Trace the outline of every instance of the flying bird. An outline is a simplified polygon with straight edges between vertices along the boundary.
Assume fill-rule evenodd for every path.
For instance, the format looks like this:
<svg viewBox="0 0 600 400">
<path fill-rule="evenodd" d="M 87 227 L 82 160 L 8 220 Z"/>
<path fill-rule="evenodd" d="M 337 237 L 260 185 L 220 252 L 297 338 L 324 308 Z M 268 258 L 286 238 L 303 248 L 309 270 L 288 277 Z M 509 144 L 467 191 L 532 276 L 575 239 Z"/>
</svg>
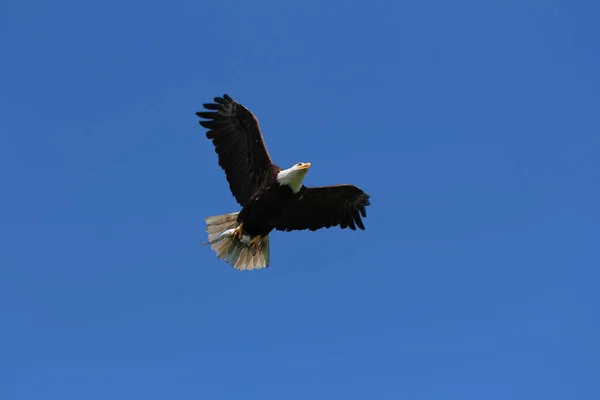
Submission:
<svg viewBox="0 0 600 400">
<path fill-rule="evenodd" d="M 218 157 L 218 164 L 224 171 L 232 194 L 241 207 L 241 211 L 206 218 L 208 241 L 218 258 L 224 260 L 238 270 L 248 270 L 268 267 L 270 262 L 269 234 L 273 231 L 314 230 L 338 226 L 343 229 L 365 229 L 361 216 L 365 218 L 370 196 L 354 185 L 346 184 L 317 187 L 307 187 L 302 183 L 310 167 L 311 162 L 300 162 L 286 169 L 282 169 L 273 163 L 268 151 L 256 115 L 226 94 L 215 98 L 213 103 L 202 104 L 207 111 L 197 112 L 202 127 L 207 128 L 206 137 L 211 140 Z"/>
</svg>

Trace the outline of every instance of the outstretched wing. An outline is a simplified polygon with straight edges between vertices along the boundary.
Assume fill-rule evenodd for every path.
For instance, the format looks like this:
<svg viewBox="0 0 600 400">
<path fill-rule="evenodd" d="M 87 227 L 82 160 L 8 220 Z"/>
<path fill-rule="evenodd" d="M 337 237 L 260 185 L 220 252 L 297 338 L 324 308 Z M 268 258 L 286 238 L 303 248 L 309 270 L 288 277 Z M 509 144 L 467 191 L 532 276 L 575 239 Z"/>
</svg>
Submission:
<svg viewBox="0 0 600 400">
<path fill-rule="evenodd" d="M 248 201 L 263 180 L 272 172 L 273 164 L 267 150 L 257 118 L 248 109 L 225 94 L 222 98 L 218 97 L 214 98 L 215 103 L 203 104 L 204 108 L 211 111 L 197 112 L 196 115 L 207 120 L 200 121 L 200 125 L 209 129 L 206 134 L 207 138 L 212 140 L 217 154 L 219 164 L 225 172 L 232 193 L 241 207 Z"/>
<path fill-rule="evenodd" d="M 312 231 L 324 228 L 328 228 L 339 225 L 343 229 L 348 227 L 354 231 L 356 227 L 365 230 L 361 217 L 366 217 L 366 206 L 370 205 L 369 196 L 360 189 L 352 185 L 337 185 L 333 186 L 302 188 L 301 197 L 291 208 L 276 225 L 275 229 L 282 231 L 301 230 L 308 229 Z"/>
</svg>

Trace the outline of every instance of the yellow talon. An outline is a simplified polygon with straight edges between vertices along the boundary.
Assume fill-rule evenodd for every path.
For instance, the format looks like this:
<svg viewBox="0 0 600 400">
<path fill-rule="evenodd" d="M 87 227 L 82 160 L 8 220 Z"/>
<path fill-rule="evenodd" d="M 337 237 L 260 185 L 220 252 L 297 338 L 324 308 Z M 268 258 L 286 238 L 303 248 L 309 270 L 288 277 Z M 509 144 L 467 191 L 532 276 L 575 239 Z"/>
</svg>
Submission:
<svg viewBox="0 0 600 400">
<path fill-rule="evenodd" d="M 236 239 L 241 240 L 243 233 L 243 222 L 238 225 L 238 226 L 234 231 L 232 235 L 233 239 Z"/>
</svg>

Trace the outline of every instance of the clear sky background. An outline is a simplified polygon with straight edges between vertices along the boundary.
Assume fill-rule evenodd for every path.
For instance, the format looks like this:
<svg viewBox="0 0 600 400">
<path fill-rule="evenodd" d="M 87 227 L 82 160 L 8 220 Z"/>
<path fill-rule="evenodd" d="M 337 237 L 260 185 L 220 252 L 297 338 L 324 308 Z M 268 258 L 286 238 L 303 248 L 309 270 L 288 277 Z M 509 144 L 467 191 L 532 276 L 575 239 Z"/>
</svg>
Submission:
<svg viewBox="0 0 600 400">
<path fill-rule="evenodd" d="M 400 1 L 396 2 L 270 1 L 4 1 L 0 5 L 0 398 L 4 400 L 57 399 L 524 399 L 600 399 L 600 293 L 600 24 L 600 4 L 596 1 Z M 268 270 L 236 272 L 200 243 L 206 239 L 204 217 L 238 210 L 212 148 L 195 116 L 202 104 L 226 92 L 258 114 L 274 162 L 285 167 L 302 160 L 313 162 L 306 184 L 356 183 L 373 197 L 364 232 L 334 230 L 272 234 L 272 264 Z"/>
</svg>

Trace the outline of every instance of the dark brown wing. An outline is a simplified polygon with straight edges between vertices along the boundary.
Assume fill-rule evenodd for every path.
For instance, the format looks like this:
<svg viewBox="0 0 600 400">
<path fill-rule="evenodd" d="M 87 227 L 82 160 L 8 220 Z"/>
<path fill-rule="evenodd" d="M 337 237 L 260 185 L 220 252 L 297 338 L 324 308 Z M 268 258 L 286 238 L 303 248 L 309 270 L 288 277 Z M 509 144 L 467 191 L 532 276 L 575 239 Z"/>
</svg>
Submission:
<svg viewBox="0 0 600 400">
<path fill-rule="evenodd" d="M 295 204 L 276 225 L 275 229 L 282 231 L 301 230 L 308 229 L 312 231 L 324 228 L 328 228 L 339 225 L 343 229 L 348 227 L 354 231 L 356 227 L 365 230 L 361 217 L 366 217 L 366 206 L 370 205 L 369 196 L 360 189 L 352 185 L 337 185 L 323 187 L 303 188 L 301 193 L 302 197 Z"/>
<path fill-rule="evenodd" d="M 274 166 L 268 153 L 257 118 L 246 108 L 225 94 L 222 98 L 218 97 L 214 98 L 215 103 L 204 104 L 204 108 L 211 111 L 197 112 L 196 115 L 207 120 L 200 121 L 200 125 L 209 129 L 206 134 L 207 138 L 212 140 L 217 154 L 219 164 L 225 172 L 232 193 L 239 204 L 243 206 L 255 192 L 263 180 L 271 174 Z"/>
</svg>

